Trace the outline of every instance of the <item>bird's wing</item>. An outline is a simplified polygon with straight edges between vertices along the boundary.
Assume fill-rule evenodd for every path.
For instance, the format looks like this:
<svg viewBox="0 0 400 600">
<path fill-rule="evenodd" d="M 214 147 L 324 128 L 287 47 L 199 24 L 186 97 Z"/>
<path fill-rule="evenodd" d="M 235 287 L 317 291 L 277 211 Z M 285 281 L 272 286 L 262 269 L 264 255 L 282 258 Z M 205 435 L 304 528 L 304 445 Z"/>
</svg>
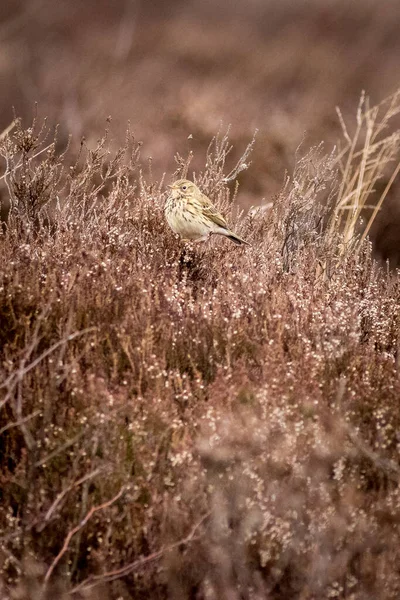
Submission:
<svg viewBox="0 0 400 600">
<path fill-rule="evenodd" d="M 215 207 L 207 197 L 203 193 L 199 199 L 199 201 L 201 208 L 202 213 L 217 225 L 224 228 L 228 228 L 226 221 L 222 215 Z"/>
</svg>

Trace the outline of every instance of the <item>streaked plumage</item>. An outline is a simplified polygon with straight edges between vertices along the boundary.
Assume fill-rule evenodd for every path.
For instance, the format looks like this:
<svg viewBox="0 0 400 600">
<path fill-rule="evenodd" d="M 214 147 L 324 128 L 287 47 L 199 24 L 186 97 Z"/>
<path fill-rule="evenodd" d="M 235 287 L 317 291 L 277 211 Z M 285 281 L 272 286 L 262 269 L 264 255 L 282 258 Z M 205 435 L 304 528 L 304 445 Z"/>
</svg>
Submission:
<svg viewBox="0 0 400 600">
<path fill-rule="evenodd" d="M 177 181 L 170 186 L 171 193 L 167 200 L 165 207 L 165 216 L 168 223 L 172 230 L 186 240 L 197 241 L 206 241 L 213 234 L 219 234 L 225 236 L 238 245 L 248 243 L 230 230 L 224 218 L 213 205 L 209 199 L 199 189 L 193 182 L 183 179 Z"/>
</svg>

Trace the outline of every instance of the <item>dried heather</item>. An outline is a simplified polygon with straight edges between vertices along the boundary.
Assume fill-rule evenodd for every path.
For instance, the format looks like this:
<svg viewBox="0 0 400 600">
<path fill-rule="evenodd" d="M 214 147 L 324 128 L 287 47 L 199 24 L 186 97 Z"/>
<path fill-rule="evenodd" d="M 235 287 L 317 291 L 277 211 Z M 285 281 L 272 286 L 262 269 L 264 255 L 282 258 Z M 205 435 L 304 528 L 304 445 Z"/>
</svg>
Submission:
<svg viewBox="0 0 400 600">
<path fill-rule="evenodd" d="M 2 595 L 11 598 L 156 598 L 244 599 L 396 598 L 400 588 L 398 536 L 400 519 L 399 464 L 400 424 L 398 367 L 400 288 L 397 274 L 375 263 L 369 238 L 348 245 L 347 229 L 333 228 L 332 207 L 343 209 L 342 176 L 335 153 L 325 153 L 322 146 L 298 151 L 296 167 L 268 212 L 237 213 L 228 184 L 248 163 L 248 153 L 229 171 L 228 137 L 216 137 L 209 148 L 204 171 L 193 176 L 252 246 L 240 250 L 222 239 L 205 245 L 185 246 L 170 232 L 163 219 L 164 188 L 140 160 L 140 146 L 129 132 L 124 147 L 113 153 L 109 148 L 109 131 L 92 150 L 84 141 L 76 158 L 69 149 L 62 155 L 35 122 L 27 131 L 18 123 L 0 142 L 0 153 L 9 164 L 5 176 L 11 212 L 0 236 L 0 459 L 1 463 L 0 556 Z M 177 156 L 177 174 L 190 173 L 190 157 Z"/>
</svg>

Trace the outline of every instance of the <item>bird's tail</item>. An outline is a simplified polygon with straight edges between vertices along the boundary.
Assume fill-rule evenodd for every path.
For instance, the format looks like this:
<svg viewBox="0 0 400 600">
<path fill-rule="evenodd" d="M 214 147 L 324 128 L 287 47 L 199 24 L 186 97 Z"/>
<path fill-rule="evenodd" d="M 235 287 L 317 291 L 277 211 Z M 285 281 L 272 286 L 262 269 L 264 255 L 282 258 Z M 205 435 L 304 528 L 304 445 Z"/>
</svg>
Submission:
<svg viewBox="0 0 400 600">
<path fill-rule="evenodd" d="M 246 241 L 233 232 L 229 230 L 225 230 L 227 231 L 224 234 L 225 236 L 236 244 L 239 245 L 245 244 L 250 246 L 249 242 Z"/>
</svg>

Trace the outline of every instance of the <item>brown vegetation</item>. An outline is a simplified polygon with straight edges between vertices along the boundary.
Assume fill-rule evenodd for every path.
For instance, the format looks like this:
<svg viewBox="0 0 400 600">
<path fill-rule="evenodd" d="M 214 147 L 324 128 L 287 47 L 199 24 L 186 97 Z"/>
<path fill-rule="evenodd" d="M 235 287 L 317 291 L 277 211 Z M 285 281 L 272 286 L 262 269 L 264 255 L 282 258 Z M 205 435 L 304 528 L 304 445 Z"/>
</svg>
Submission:
<svg viewBox="0 0 400 600">
<path fill-rule="evenodd" d="M 96 106 L 83 118 L 89 141 L 65 143 L 69 120 L 63 119 L 54 139 L 53 128 L 37 118 L 29 128 L 17 119 L 0 137 L 2 199 L 8 213 L 0 234 L 0 597 L 9 600 L 151 599 L 248 600 L 393 599 L 399 596 L 400 473 L 399 350 L 400 284 L 394 265 L 378 261 L 370 237 L 381 243 L 385 204 L 395 208 L 400 136 L 397 126 L 400 93 L 373 107 L 364 95 L 358 106 L 359 80 L 352 89 L 335 88 L 333 78 L 344 64 L 343 48 L 367 54 L 354 22 L 365 22 L 376 52 L 390 42 L 392 12 L 374 11 L 372 2 L 356 3 L 351 43 L 347 28 L 328 34 L 334 8 L 340 24 L 348 21 L 343 2 L 336 0 L 326 13 L 302 2 L 296 18 L 309 20 L 298 32 L 306 48 L 310 28 L 333 36 L 340 50 L 323 81 L 349 100 L 334 125 L 334 107 L 328 124 L 323 86 L 298 87 L 314 74 L 288 72 L 285 53 L 272 76 L 265 61 L 274 37 L 247 38 L 252 50 L 235 65 L 235 11 L 222 37 L 210 28 L 208 42 L 196 30 L 195 7 L 185 14 L 178 1 L 152 20 L 143 5 L 141 19 L 149 25 L 138 33 L 135 49 L 153 40 L 161 60 L 139 76 L 142 93 L 157 96 L 149 81 L 169 63 L 174 64 L 172 79 L 187 99 L 188 121 L 181 111 L 170 124 L 172 87 L 161 120 L 156 120 L 160 100 L 142 99 L 142 134 L 150 131 L 150 120 L 160 125 L 152 140 L 172 177 L 194 176 L 199 185 L 252 247 L 239 248 L 220 238 L 203 245 L 184 245 L 166 226 L 163 214 L 165 191 L 161 168 L 141 156 L 143 146 L 129 130 L 119 146 L 121 122 L 94 144 Z M 261 114 L 261 92 L 270 78 L 281 81 L 282 89 L 295 90 L 305 100 L 314 96 L 319 110 L 310 137 L 342 135 L 335 147 L 300 142 L 302 136 L 280 129 L 276 112 L 272 117 L 282 145 L 269 144 L 264 120 L 251 157 L 244 151 Z M 233 133 L 212 138 L 219 126 L 210 106 L 238 87 L 241 74 L 259 74 L 242 105 L 233 100 L 227 109 Z M 272 208 L 241 213 L 236 207 L 247 185 L 250 192 L 242 205 L 276 187 Z M 280 155 L 290 172 L 279 189 L 266 161 Z M 121 32 L 117 73 L 124 83 L 130 50 Z M 109 3 L 99 3 L 88 45 L 97 41 Z M 187 77 L 189 72 L 202 73 L 208 85 L 196 99 Z M 53 98 L 45 109 L 52 118 L 67 116 L 64 100 Z M 182 132 L 195 134 L 194 145 L 172 158 Z M 213 65 L 210 46 L 216 43 L 227 78 Z M 284 1 L 268 27 L 284 23 L 289 10 Z M 315 51 L 324 57 L 313 62 L 320 76 L 326 63 L 322 41 Z M 243 11 L 242 30 L 248 28 L 256 2 Z M 46 43 L 32 26 L 30 43 L 37 49 Z M 380 79 L 383 89 L 392 74 L 389 57 Z M 287 52 L 294 59 L 299 48 L 293 39 Z M 188 39 L 172 33 L 185 23 Z M 52 83 L 49 90 L 63 94 L 63 86 Z M 372 75 L 369 80 L 373 93 L 379 85 Z M 116 63 L 104 64 L 109 76 Z M 70 35 L 80 40 L 79 25 Z M 163 21 L 165 37 L 156 37 Z M 211 78 L 220 81 L 220 97 Z M 210 18 L 204 2 L 202 18 Z M 390 246 L 381 254 L 394 256 Z"/>
<path fill-rule="evenodd" d="M 6 584 L 19 580 L 27 555 L 45 563 L 44 586 L 61 576 L 78 592 L 108 581 L 111 597 L 119 597 L 113 582 L 123 580 L 126 597 L 285 598 L 332 596 L 364 598 L 368 590 L 390 599 L 398 585 L 398 491 L 398 329 L 399 291 L 398 278 L 373 262 L 370 244 L 348 233 L 348 218 L 341 228 L 337 215 L 345 210 L 342 191 L 358 170 L 359 157 L 366 155 L 364 174 L 376 170 L 374 155 L 393 142 L 393 136 L 377 138 L 368 151 L 354 152 L 342 170 L 336 154 L 325 155 L 320 147 L 300 156 L 295 170 L 269 212 L 240 219 L 231 214 L 236 229 L 253 243 L 251 249 L 239 250 L 222 240 L 199 247 L 182 246 L 167 228 L 163 218 L 163 193 L 158 185 L 148 183 L 140 166 L 139 147 L 128 134 L 125 147 L 110 157 L 105 136 L 94 151 L 83 147 L 74 166 L 47 144 L 45 128 L 23 130 L 17 122 L 14 134 L 4 137 L 1 150 L 9 169 L 5 176 L 12 206 L 1 240 L 2 448 L 2 572 Z M 224 174 L 229 140 L 216 138 L 208 150 L 205 171 L 197 178 L 201 186 L 226 213 L 231 205 Z M 177 176 L 187 172 L 189 164 L 179 158 Z"/>
</svg>

